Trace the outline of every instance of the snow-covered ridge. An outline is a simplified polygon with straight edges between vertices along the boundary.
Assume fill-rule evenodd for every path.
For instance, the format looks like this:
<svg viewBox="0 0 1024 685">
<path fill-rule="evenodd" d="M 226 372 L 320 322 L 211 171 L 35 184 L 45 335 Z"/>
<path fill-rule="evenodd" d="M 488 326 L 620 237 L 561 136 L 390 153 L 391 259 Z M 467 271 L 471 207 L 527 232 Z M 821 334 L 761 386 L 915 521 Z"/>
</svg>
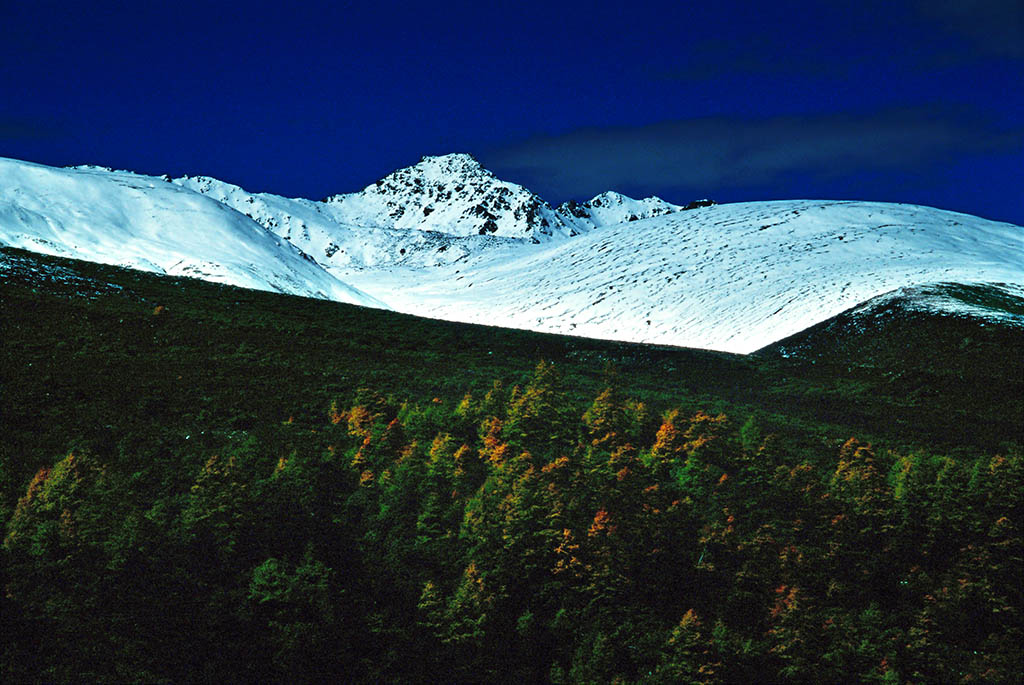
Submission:
<svg viewBox="0 0 1024 685">
<path fill-rule="evenodd" d="M 605 192 L 584 203 L 564 203 L 555 211 L 548 203 L 521 186 L 499 180 L 468 154 L 452 154 L 438 157 L 425 157 L 417 164 L 396 171 L 359 192 L 333 196 L 322 202 L 285 198 L 267 193 L 251 193 L 237 186 L 206 176 L 189 176 L 173 179 L 174 183 L 214 199 L 247 216 L 332 269 L 379 268 L 389 266 L 440 266 L 512 241 L 538 243 L 585 233 L 598 227 L 673 213 L 683 208 L 654 197 L 636 200 L 615 192 Z"/>
<path fill-rule="evenodd" d="M 572 239 L 525 247 L 503 254 L 481 254 L 454 266 L 416 275 L 350 274 L 351 282 L 388 301 L 397 310 L 438 318 L 594 337 L 748 353 L 780 340 L 877 296 L 899 288 L 935 282 L 1024 285 L 1024 228 L 933 208 L 882 203 L 803 200 L 716 205 L 634 222 L 607 226 Z"/>
<path fill-rule="evenodd" d="M 907 311 L 934 312 L 995 322 L 1010 327 L 1024 329 L 1024 313 L 1018 304 L 1024 302 L 1024 285 L 999 283 L 974 284 L 970 283 L 934 283 L 900 288 L 872 300 L 850 312 L 854 316 L 885 305 L 891 301 L 896 301 Z M 978 289 L 984 292 L 985 298 L 975 296 Z"/>
<path fill-rule="evenodd" d="M 415 165 L 394 172 L 359 192 L 327 198 L 325 212 L 340 224 L 434 231 L 459 236 L 488 235 L 542 242 L 555 238 L 575 235 L 580 228 L 554 211 L 549 204 L 522 186 L 500 180 L 468 154 L 452 154 L 441 156 L 427 156 Z"/>
<path fill-rule="evenodd" d="M 1024 336 L 1024 286 L 998 283 L 944 283 L 940 282 L 898 288 L 861 303 L 835 317 L 768 346 L 757 353 L 788 358 L 794 357 L 812 361 L 821 357 L 858 364 L 872 356 L 871 348 L 881 343 L 887 347 L 886 354 L 905 354 L 905 341 L 890 347 L 892 340 L 886 337 L 876 338 L 879 330 L 884 330 L 893 324 L 927 325 L 927 317 L 939 316 L 943 320 L 955 319 L 972 321 L 983 328 L 993 324 L 1004 330 L 1015 330 Z M 957 335 L 956 340 L 961 349 L 974 343 Z M 931 329 L 927 334 L 942 336 L 944 331 Z M 918 314 L 926 318 L 914 320 Z"/>
<path fill-rule="evenodd" d="M 238 186 L 205 176 L 187 176 L 174 179 L 173 183 L 216 200 L 257 222 L 266 229 L 300 249 L 328 269 L 373 269 L 397 266 L 413 266 L 430 267 L 449 263 L 510 240 L 488 235 L 454 236 L 445 231 L 424 229 L 414 230 L 380 226 L 375 216 L 364 220 L 356 216 L 350 217 L 351 223 L 340 221 L 337 213 L 330 203 L 287 198 L 267 193 L 251 193 Z"/>
<path fill-rule="evenodd" d="M 595 227 L 611 225 L 651 218 L 679 211 L 684 207 L 671 204 L 655 196 L 637 200 L 613 191 L 606 191 L 583 203 L 569 201 L 561 204 L 556 210 L 564 216 L 571 217 L 578 223 L 584 223 Z"/>
<path fill-rule="evenodd" d="M 743 352 L 757 350 L 889 291 L 932 283 L 992 284 L 1024 288 L 1024 228 L 928 207 L 865 202 L 785 201 L 708 206 L 701 202 L 682 207 L 654 198 L 636 200 L 608 191 L 585 203 L 566 203 L 557 210 L 521 186 L 501 181 L 466 154 L 427 158 L 360 191 L 319 202 L 255 193 L 210 177 L 153 177 L 98 168 L 56 169 L 14 160 L 0 160 L 0 243 L 36 251 L 264 289 L 392 308 L 423 316 L 585 336 Z M 950 303 L 922 299 L 922 306 L 942 308 Z"/>
<path fill-rule="evenodd" d="M 326 271 L 320 264 L 250 219 L 219 202 L 156 177 L 92 168 L 58 169 L 36 164 L 0 158 L 0 244 L 51 254 L 178 276 L 189 276 L 239 286 L 380 307 L 386 304 L 361 292 Z"/>
</svg>

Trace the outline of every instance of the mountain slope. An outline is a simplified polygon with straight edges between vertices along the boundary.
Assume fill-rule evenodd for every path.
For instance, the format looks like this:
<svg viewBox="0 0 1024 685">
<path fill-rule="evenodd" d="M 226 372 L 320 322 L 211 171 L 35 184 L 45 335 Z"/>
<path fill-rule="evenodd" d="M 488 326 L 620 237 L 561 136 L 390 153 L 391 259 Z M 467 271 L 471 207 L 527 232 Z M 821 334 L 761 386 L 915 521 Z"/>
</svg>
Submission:
<svg viewBox="0 0 1024 685">
<path fill-rule="evenodd" d="M 608 191 L 583 204 L 566 203 L 557 210 L 521 186 L 500 181 L 468 154 L 426 158 L 360 191 L 319 202 L 259 194 L 207 177 L 159 178 L 99 169 L 60 170 L 9 160 L 0 163 L 0 244 L 172 274 L 183 274 L 251 287 L 393 308 L 416 315 L 599 338 L 705 348 L 745 354 L 792 335 L 884 293 L 933 283 L 1024 285 L 1024 228 L 927 207 L 878 203 L 804 200 L 679 207 L 655 198 L 636 200 Z M 944 303 L 934 298 L 921 305 L 941 309 Z"/>
<path fill-rule="evenodd" d="M 60 169 L 0 158 L 0 244 L 171 275 L 181 275 L 240 286 L 381 307 L 386 305 L 342 282 L 309 257 L 248 218 L 218 202 L 159 178 L 97 168 Z"/>
<path fill-rule="evenodd" d="M 1024 312 L 1024 286 L 1004 284 L 965 285 L 956 283 L 935 283 L 911 287 L 903 287 L 871 299 L 794 335 L 773 343 L 755 354 L 765 357 L 778 356 L 816 363 L 825 362 L 893 367 L 911 356 L 929 357 L 928 365 L 956 366 L 954 359 L 939 361 L 931 347 L 941 347 L 954 354 L 992 334 L 1006 338 L 997 345 L 1011 358 L 1024 359 Z M 943 327 L 924 336 L 913 333 L 928 320 L 943 320 Z M 895 326 L 906 330 L 899 344 L 894 345 L 892 330 Z"/>
<path fill-rule="evenodd" d="M 254 220 L 266 229 L 299 248 L 326 268 L 373 269 L 400 265 L 430 267 L 448 263 L 513 239 L 484 235 L 456 236 L 442 230 L 413 230 L 376 225 L 380 218 L 350 217 L 359 224 L 347 223 L 338 219 L 336 209 L 327 203 L 287 198 L 267 193 L 251 193 L 238 186 L 205 176 L 186 176 L 172 180 L 176 184 L 222 203 Z"/>
<path fill-rule="evenodd" d="M 1019 439 L 1024 411 L 1024 287 L 999 284 L 968 286 L 946 282 L 898 289 L 875 298 L 756 352 L 749 356 L 786 369 L 800 368 L 799 380 L 790 372 L 790 393 L 800 392 L 815 404 L 820 416 L 842 421 L 854 412 L 870 413 L 877 398 L 885 396 L 893 398 L 884 420 L 895 433 L 941 436 L 951 444 L 969 444 L 979 430 L 991 430 L 1007 439 Z M 853 401 L 830 410 L 816 386 L 844 383 Z M 941 411 L 920 411 L 927 406 L 942 407 Z M 988 408 L 976 415 L 977 407 Z"/>
<path fill-rule="evenodd" d="M 811 201 L 778 201 L 711 206 L 642 221 L 608 226 L 576 238 L 550 244 L 487 253 L 430 273 L 348 274 L 352 282 L 400 310 L 433 317 L 595 337 L 707 348 L 746 354 L 818 323 L 855 305 L 897 288 L 935 282 L 1024 284 L 1024 228 L 927 207 L 861 202 Z"/>
<path fill-rule="evenodd" d="M 821 356 L 764 354 L 741 356 L 712 351 L 642 345 L 435 320 L 317 300 L 235 288 L 0 248 L 0 318 L 6 338 L 0 349 L 0 399 L 12 433 L 5 445 L 20 460 L 32 454 L 49 460 L 64 447 L 40 442 L 43 434 L 62 441 L 75 434 L 109 442 L 111 425 L 134 429 L 133 417 L 178 417 L 181 438 L 200 429 L 245 429 L 258 423 L 319 418 L 332 399 L 369 387 L 401 397 L 443 398 L 454 406 L 469 389 L 479 401 L 499 378 L 510 389 L 542 358 L 557 365 L 585 407 L 609 380 L 602 370 L 610 363 L 618 370 L 622 393 L 647 402 L 653 417 L 672 407 L 722 410 L 740 421 L 756 407 L 774 431 L 782 424 L 813 454 L 820 454 L 822 431 L 841 441 L 852 434 L 900 445 L 967 445 L 996 449 L 1002 441 L 1019 439 L 1023 355 L 1014 353 L 1024 341 L 1007 328 L 968 321 L 947 337 L 948 322 L 929 315 L 903 327 L 880 326 L 870 338 L 852 339 L 842 332 L 818 352 L 831 353 L 835 364 Z M 868 340 L 879 349 L 901 350 L 902 330 L 935 342 L 926 353 L 941 351 L 926 377 L 907 375 L 922 365 L 856 364 L 851 369 L 847 351 Z M 93 415 L 64 407 L 85 401 Z M 1016 347 L 996 343 L 1016 340 Z"/>
<path fill-rule="evenodd" d="M 607 191 L 584 203 L 566 202 L 559 206 L 557 211 L 564 216 L 571 217 L 573 221 L 594 227 L 611 225 L 656 217 L 682 210 L 681 206 L 673 205 L 655 196 L 637 200 L 613 191 Z"/>
<path fill-rule="evenodd" d="M 267 193 L 251 193 L 235 185 L 205 176 L 189 176 L 173 179 L 174 183 L 217 200 L 256 221 L 266 229 L 287 240 L 329 268 L 356 269 L 398 266 L 442 266 L 500 245 L 525 242 L 540 243 L 588 232 L 595 228 L 668 214 L 684 209 L 653 196 L 639 201 L 609 190 L 584 203 L 567 202 L 555 209 L 521 186 L 500 181 L 468 154 L 452 154 L 439 157 L 426 157 L 418 164 L 396 171 L 360 192 L 334 196 L 322 202 L 286 198 Z"/>
<path fill-rule="evenodd" d="M 540 607 L 547 616 L 586 616 L 612 571 L 630 587 L 652 588 L 616 599 L 613 618 L 627 614 L 639 645 L 665 645 L 696 612 L 742 654 L 735 681 L 784 681 L 772 627 L 812 634 L 832 615 L 838 618 L 806 662 L 809 680 L 819 674 L 816 654 L 862 655 L 865 634 L 897 647 L 925 632 L 935 636 L 888 672 L 940 674 L 934 681 L 952 681 L 968 661 L 979 679 L 1013 681 L 1019 596 L 1020 424 L 1022 394 L 975 393 L 973 379 L 951 378 L 910 402 L 884 372 L 799 384 L 808 365 L 692 350 L 659 348 L 457 324 L 0 249 L 1 388 L 0 506 L 5 518 L 3 614 L 6 680 L 190 680 L 199 674 L 251 680 L 327 679 L 362 682 L 451 679 L 451 651 L 419 623 L 427 597 L 448 636 L 465 629 L 463 583 L 440 584 L 451 596 L 429 593 L 435 578 L 462 579 L 479 567 L 504 584 L 475 582 L 486 604 L 503 610 L 480 643 L 495 646 L 462 673 L 498 673 L 513 643 L 518 654 L 603 629 L 578 622 L 550 633 L 516 630 L 508 597 L 565 599 L 562 605 Z M 558 585 L 562 554 L 533 554 L 537 541 L 567 541 L 579 560 L 573 580 L 584 596 Z M 878 651 L 872 658 L 842 659 L 829 678 L 877 678 Z M 278 654 L 294 640 L 293 617 L 308 617 L 301 637 L 327 656 Z M 779 596 L 780 570 L 817 599 L 803 616 L 792 611 L 805 594 Z M 960 616 L 980 617 L 987 628 L 964 639 Z M 638 458 L 667 443 L 663 462 L 650 469 Z M 566 660 L 595 648 L 579 638 L 562 651 Z M 1004 360 L 1006 378 L 1023 378 L 1019 356 Z M 542 680 L 561 666 L 541 665 L 520 680 Z M 792 605 L 777 623 L 770 617 L 782 600 Z M 608 361 L 619 367 L 618 380 L 600 371 Z M 393 650 L 375 652 L 383 629 Z M 429 670 L 402 660 L 430 658 Z M 528 374 L 538 357 L 554 362 Z M 655 674 L 679 680 L 677 668 Z"/>
</svg>

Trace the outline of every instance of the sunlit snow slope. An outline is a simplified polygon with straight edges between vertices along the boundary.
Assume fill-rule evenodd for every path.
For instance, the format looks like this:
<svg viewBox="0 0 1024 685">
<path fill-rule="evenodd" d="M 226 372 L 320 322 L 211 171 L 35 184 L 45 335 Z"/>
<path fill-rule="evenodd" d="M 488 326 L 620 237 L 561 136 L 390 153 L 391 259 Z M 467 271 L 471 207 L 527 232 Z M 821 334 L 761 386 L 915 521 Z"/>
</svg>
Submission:
<svg viewBox="0 0 1024 685">
<path fill-rule="evenodd" d="M 0 244 L 56 255 L 119 265 L 170 275 L 187 276 L 240 286 L 381 307 L 385 304 L 345 284 L 299 250 L 250 219 L 216 201 L 159 178 L 97 168 L 60 169 L 0 158 Z"/>
<path fill-rule="evenodd" d="M 249 191 L 209 177 L 160 178 L 94 168 L 58 169 L 0 158 L 0 243 L 47 253 L 253 287 L 395 309 L 423 316 L 603 338 L 748 352 L 776 342 L 886 292 L 932 284 L 1004 284 L 1024 288 L 1024 228 L 933 208 L 868 202 L 780 201 L 684 208 L 656 198 L 637 200 L 609 191 L 583 203 L 565 203 L 556 209 L 523 187 L 501 181 L 469 155 L 430 156 L 360 191 L 318 202 Z M 948 310 L 953 300 L 915 295 L 922 307 Z M 1024 325 L 1024 316 L 1011 315 L 1010 325 Z"/>
<path fill-rule="evenodd" d="M 381 218 L 375 214 L 367 217 L 349 216 L 340 218 L 331 203 L 287 198 L 267 193 L 251 193 L 235 185 L 205 176 L 188 176 L 172 180 L 177 184 L 223 203 L 257 222 L 268 230 L 294 245 L 328 268 L 385 268 L 393 266 L 435 266 L 448 263 L 512 239 L 474 233 L 466 236 L 455 236 L 445 231 L 423 228 L 416 230 L 383 226 Z M 387 201 L 397 205 L 411 198 L 395 196 Z"/>
<path fill-rule="evenodd" d="M 962 214 L 918 206 L 860 202 L 816 201 L 775 201 L 713 206 L 602 228 L 578 237 L 550 244 L 482 254 L 446 268 L 415 274 L 352 273 L 347 276 L 354 284 L 380 297 L 396 309 L 432 317 L 586 336 L 706 348 L 742 353 L 751 352 L 833 316 L 868 299 L 898 288 L 937 282 L 1024 284 L 1024 228 Z"/>
</svg>

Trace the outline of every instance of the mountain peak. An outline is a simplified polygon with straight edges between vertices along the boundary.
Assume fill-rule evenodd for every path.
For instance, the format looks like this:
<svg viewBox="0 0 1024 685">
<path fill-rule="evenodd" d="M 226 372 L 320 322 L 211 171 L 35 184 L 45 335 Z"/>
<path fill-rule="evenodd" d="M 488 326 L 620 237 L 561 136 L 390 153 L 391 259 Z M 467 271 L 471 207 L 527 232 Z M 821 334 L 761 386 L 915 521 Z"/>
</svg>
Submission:
<svg viewBox="0 0 1024 685">
<path fill-rule="evenodd" d="M 679 211 L 681 207 L 669 203 L 655 196 L 637 200 L 618 192 L 609 190 L 597 195 L 590 200 L 582 203 L 570 201 L 559 206 L 558 212 L 566 217 L 573 217 L 577 223 L 585 223 L 597 227 L 646 219 Z"/>
<path fill-rule="evenodd" d="M 462 236 L 487 235 L 539 242 L 557 235 L 574 235 L 577 229 L 538 196 L 520 185 L 503 181 L 482 166 L 476 158 L 467 153 L 454 153 L 438 156 L 424 156 L 417 164 L 394 171 L 358 193 L 334 196 L 327 201 L 334 218 L 342 223 L 370 222 L 376 227 L 425 230 Z"/>
<path fill-rule="evenodd" d="M 485 179 L 489 182 L 499 182 L 493 173 L 483 167 L 477 159 L 468 153 L 452 153 L 438 156 L 423 156 L 417 164 L 392 172 L 382 181 L 390 178 L 403 179 L 412 179 L 414 184 L 419 179 L 434 181 L 444 181 L 449 180 L 453 182 L 461 180 L 478 178 Z"/>
<path fill-rule="evenodd" d="M 449 153 L 449 154 L 434 156 L 424 155 L 417 166 L 428 166 L 456 170 L 479 170 L 486 171 L 475 157 L 469 153 Z"/>
<path fill-rule="evenodd" d="M 633 199 L 615 191 L 610 190 L 599 194 L 590 200 L 588 204 L 593 207 L 622 205 L 625 202 L 636 202 Z"/>
</svg>

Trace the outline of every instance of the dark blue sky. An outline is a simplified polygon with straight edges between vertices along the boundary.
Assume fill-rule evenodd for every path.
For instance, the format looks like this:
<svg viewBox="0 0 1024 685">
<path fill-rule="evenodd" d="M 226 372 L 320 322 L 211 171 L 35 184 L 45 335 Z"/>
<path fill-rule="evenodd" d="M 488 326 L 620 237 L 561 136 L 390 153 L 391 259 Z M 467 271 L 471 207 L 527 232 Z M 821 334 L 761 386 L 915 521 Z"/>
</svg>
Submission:
<svg viewBox="0 0 1024 685">
<path fill-rule="evenodd" d="M 0 155 L 58 165 L 93 163 L 151 173 L 208 174 L 252 189 L 313 198 L 358 189 L 425 154 L 470 151 L 501 177 L 527 185 L 553 203 L 615 189 L 635 196 L 655 193 L 680 204 L 702 196 L 727 201 L 816 197 L 915 202 L 1024 224 L 1024 1 L 926 0 L 795 2 L 542 2 L 324 3 L 64 2 L 0 0 Z"/>
</svg>

